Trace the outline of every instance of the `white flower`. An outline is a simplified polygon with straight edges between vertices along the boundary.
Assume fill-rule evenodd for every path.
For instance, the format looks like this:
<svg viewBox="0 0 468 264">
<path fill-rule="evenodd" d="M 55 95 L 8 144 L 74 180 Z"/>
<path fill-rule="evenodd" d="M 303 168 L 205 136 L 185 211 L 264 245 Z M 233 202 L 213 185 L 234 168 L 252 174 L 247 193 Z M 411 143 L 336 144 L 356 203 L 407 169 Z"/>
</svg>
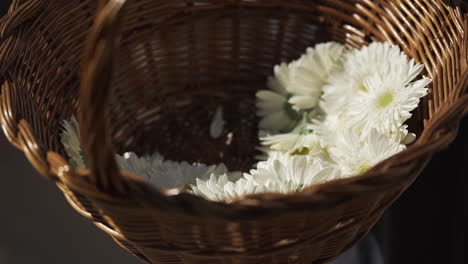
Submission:
<svg viewBox="0 0 468 264">
<path fill-rule="evenodd" d="M 217 178 L 215 174 L 211 174 L 209 179 L 205 181 L 198 179 L 196 181 L 196 185 L 192 185 L 192 192 L 195 194 L 210 200 L 217 201 L 228 200 L 232 200 L 245 195 L 265 192 L 266 190 L 264 186 L 255 185 L 253 181 L 250 181 L 246 179 L 240 179 L 235 182 L 229 181 L 228 175 L 224 174 Z"/>
<path fill-rule="evenodd" d="M 395 81 L 399 80 L 403 83 L 408 83 L 418 75 L 424 66 L 415 63 L 413 60 L 409 61 L 407 56 L 401 51 L 399 47 L 388 42 L 380 43 L 376 42 L 364 47 L 360 50 L 354 49 L 344 54 L 343 70 L 333 72 L 328 79 L 329 84 L 323 87 L 323 100 L 320 105 L 328 113 L 339 114 L 347 111 L 347 104 L 349 99 L 354 97 L 358 91 L 367 92 L 368 88 L 364 83 L 367 78 L 374 75 L 383 76 L 388 76 L 387 80 Z"/>
<path fill-rule="evenodd" d="M 116 154 L 115 157 L 118 166 L 120 170 L 124 170 L 147 179 L 151 179 L 154 172 L 154 168 L 160 165 L 164 160 L 164 159 L 160 154 L 156 153 L 151 156 L 146 156 L 140 157 L 136 154 L 132 152 L 127 152 L 122 155 L 123 156 Z"/>
<path fill-rule="evenodd" d="M 411 112 L 418 106 L 420 99 L 427 94 L 427 86 L 432 80 L 424 78 L 409 84 L 410 78 L 405 79 L 401 72 L 389 73 L 390 76 L 384 77 L 376 75 L 367 78 L 364 83 L 365 91 L 360 91 L 350 100 L 348 111 L 344 114 L 349 121 L 351 126 L 363 131 L 367 131 L 374 128 L 380 132 L 385 134 L 394 133 L 411 117 Z M 398 78 L 402 75 L 402 79 Z"/>
<path fill-rule="evenodd" d="M 322 151 L 320 143 L 320 140 L 314 132 L 308 128 L 308 123 L 304 119 L 292 132 L 288 133 L 272 135 L 265 136 L 260 138 L 262 145 L 267 146 L 272 150 L 286 152 L 290 153 L 294 155 L 310 155 Z"/>
<path fill-rule="evenodd" d="M 307 131 L 307 134 L 291 133 L 273 135 L 261 138 L 263 145 L 269 146 L 273 150 L 281 151 L 291 153 L 296 153 L 296 152 L 300 155 L 310 154 L 310 151 L 319 151 L 321 147 L 320 142 L 317 136 L 313 133 Z"/>
<path fill-rule="evenodd" d="M 134 153 L 127 153 L 122 156 L 116 154 L 116 159 L 120 169 L 128 171 L 146 179 L 156 187 L 161 190 L 175 188 L 181 188 L 190 184 L 194 184 L 197 179 L 208 179 L 211 174 L 221 175 L 222 174 L 227 174 L 231 180 L 237 180 L 243 175 L 238 172 L 228 172 L 228 170 L 224 164 L 213 165 L 209 166 L 204 164 L 198 163 L 191 164 L 185 161 L 180 162 L 165 160 L 158 152 L 151 156 L 145 156 L 139 157 Z"/>
<path fill-rule="evenodd" d="M 293 156 L 276 152 L 266 161 L 258 163 L 257 169 L 251 170 L 250 174 L 244 174 L 244 177 L 235 182 L 229 180 L 229 178 L 225 173 L 218 178 L 215 174 L 211 174 L 209 180 L 203 180 L 197 179 L 196 185 L 192 185 L 192 192 L 207 199 L 217 201 L 235 199 L 244 195 L 269 192 L 280 193 L 286 193 L 295 192 L 313 184 L 316 184 L 341 177 L 340 171 L 334 166 L 319 159 L 315 159 L 310 156 Z"/>
<path fill-rule="evenodd" d="M 331 114 L 326 116 L 325 120 L 317 120 L 319 119 L 312 120 L 312 123 L 308 125 L 307 129 L 314 131 L 320 141 L 322 148 L 327 148 L 335 145 L 338 131 L 345 129 L 345 124 L 338 115 Z"/>
<path fill-rule="evenodd" d="M 394 136 L 396 141 L 401 143 L 405 145 L 408 145 L 414 142 L 416 138 L 416 134 L 408 132 L 408 125 L 402 125 L 394 134 L 396 135 Z"/>
<path fill-rule="evenodd" d="M 337 42 L 326 42 L 328 43 L 319 44 L 312 48 L 308 48 L 305 54 L 297 61 L 291 63 L 290 67 L 291 71 L 290 78 L 290 84 L 286 88 L 292 96 L 289 99 L 289 103 L 293 104 L 295 110 L 308 110 L 314 108 L 318 104 L 322 91 L 323 86 L 327 83 L 330 74 L 334 71 L 340 68 L 340 59 L 345 47 Z"/>
<path fill-rule="evenodd" d="M 319 140 L 321 146 L 324 151 L 331 147 L 336 146 L 338 138 L 342 136 L 342 131 L 350 128 L 349 121 L 344 120 L 336 115 L 328 115 L 325 120 L 321 121 L 317 121 L 317 120 L 308 126 L 308 129 L 313 130 L 316 136 Z M 413 133 L 409 133 L 408 129 L 408 125 L 404 124 L 395 131 L 387 134 L 397 142 L 407 145 L 413 143 L 417 136 Z M 356 132 L 360 137 L 361 141 L 363 137 L 369 136 L 367 132 Z"/>
<path fill-rule="evenodd" d="M 190 164 L 185 161 L 181 162 L 169 161 L 165 161 L 156 168 L 154 169 L 154 173 L 150 181 L 157 186 L 168 188 L 182 187 L 196 182 L 196 179 L 207 179 L 212 174 L 220 175 L 225 173 L 229 178 L 231 180 L 237 180 L 243 175 L 237 172 L 228 172 L 228 170 L 224 164 L 214 165 L 207 165 L 198 163 L 194 164 Z"/>
<path fill-rule="evenodd" d="M 339 166 L 345 176 L 350 176 L 361 175 L 380 162 L 401 151 L 406 149 L 405 145 L 399 143 L 394 137 L 380 134 L 377 130 L 373 129 L 364 137 L 354 130 L 346 129 L 340 133 L 335 147 L 330 147 L 329 152 L 331 157 Z"/>
<path fill-rule="evenodd" d="M 313 184 L 321 183 L 330 180 L 335 179 L 340 177 L 340 172 L 331 164 L 326 163 L 319 159 L 314 158 L 311 156 L 292 156 L 284 153 L 281 158 L 271 158 L 264 162 L 259 162 L 256 169 L 250 171 L 250 174 L 244 174 L 244 176 L 248 181 L 252 181 L 261 186 L 265 186 L 269 192 L 278 192 L 282 193 L 295 192 Z"/>
<path fill-rule="evenodd" d="M 63 121 L 63 127 L 64 129 L 61 134 L 61 141 L 68 156 L 69 156 L 71 165 L 77 168 L 86 168 L 82 151 L 80 139 L 79 128 L 77 119 L 73 115 L 70 121 Z"/>
<path fill-rule="evenodd" d="M 291 157 L 292 156 L 288 153 L 277 151 L 276 151 L 271 150 L 267 152 L 268 156 L 267 159 L 266 159 L 261 162 L 258 163 L 253 167 L 257 169 L 260 164 L 260 167 L 264 166 L 265 164 L 274 160 L 278 160 L 283 163 L 287 163 Z"/>
<path fill-rule="evenodd" d="M 261 119 L 259 125 L 261 129 L 276 131 L 286 131 L 292 128 L 297 122 L 301 118 L 300 114 L 296 112 L 288 102 L 289 95 L 285 88 L 289 85 L 290 79 L 290 71 L 288 65 L 282 64 L 274 67 L 274 77 L 269 77 L 268 82 L 268 87 L 272 90 L 261 90 L 257 92 L 257 114 Z"/>
</svg>

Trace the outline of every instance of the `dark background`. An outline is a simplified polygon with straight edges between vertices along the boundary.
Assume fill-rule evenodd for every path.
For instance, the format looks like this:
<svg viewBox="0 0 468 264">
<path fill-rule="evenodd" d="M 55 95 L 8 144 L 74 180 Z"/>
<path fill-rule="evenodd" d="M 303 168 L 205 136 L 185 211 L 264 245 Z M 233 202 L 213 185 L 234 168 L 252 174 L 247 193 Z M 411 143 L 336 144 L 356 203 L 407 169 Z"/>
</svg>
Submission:
<svg viewBox="0 0 468 264">
<path fill-rule="evenodd" d="M 59 190 L 51 183 L 40 177 L 27 161 L 22 153 L 10 145 L 1 134 L 0 139 L 0 165 L 3 181 L 0 185 L 0 264 L 59 263 L 75 264 L 88 263 L 97 263 L 128 264 L 140 262 L 117 246 L 112 240 L 89 221 L 74 211 L 67 203 Z M 433 160 L 414 184 L 386 213 L 372 233 L 376 238 L 383 253 L 386 264 L 422 263 L 427 264 L 468 264 L 468 175 L 466 167 L 468 162 L 468 118 L 464 119 L 459 136 L 449 149 L 434 156 Z M 0 0 L 0 18 L 6 11 L 10 0 Z M 358 264 L 375 264 L 363 259 Z M 367 249 L 361 245 L 360 250 Z M 343 261 L 347 264 L 355 263 Z"/>
</svg>

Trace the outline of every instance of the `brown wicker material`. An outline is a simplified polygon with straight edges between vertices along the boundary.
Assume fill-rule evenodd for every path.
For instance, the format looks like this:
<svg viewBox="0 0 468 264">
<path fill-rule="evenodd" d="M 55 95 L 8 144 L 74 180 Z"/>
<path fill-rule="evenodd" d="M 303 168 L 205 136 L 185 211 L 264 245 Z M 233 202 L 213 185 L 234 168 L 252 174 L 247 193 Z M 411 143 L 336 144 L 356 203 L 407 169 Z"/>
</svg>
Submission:
<svg viewBox="0 0 468 264">
<path fill-rule="evenodd" d="M 363 237 L 392 202 L 413 182 L 435 152 L 447 147 L 456 135 L 459 121 L 468 111 L 468 16 L 460 1 L 424 0 L 299 0 L 292 1 L 254 0 L 126 0 L 101 1 L 99 7 L 96 0 L 15 0 L 8 14 L 0 23 L 0 41 L 1 121 L 5 134 L 14 145 L 23 151 L 33 166 L 42 174 L 55 182 L 73 207 L 114 238 L 116 242 L 148 263 L 237 264 L 327 263 Z M 296 58 L 309 46 L 332 39 L 356 48 L 373 41 L 391 41 L 401 46 L 406 53 L 425 66 L 425 74 L 434 79 L 429 96 L 425 97 L 410 122 L 410 129 L 418 132 L 418 140 L 405 151 L 381 163 L 363 176 L 334 181 L 288 195 L 268 194 L 250 196 L 229 204 L 217 203 L 175 191 L 158 192 L 138 177 L 118 170 L 112 153 L 130 149 L 142 155 L 158 150 L 169 159 L 199 161 L 211 164 L 223 161 L 232 169 L 246 170 L 252 166 L 257 142 L 257 119 L 255 115 L 255 91 L 264 88 L 266 77 L 271 74 L 273 65 Z M 69 118 L 79 107 L 82 111 L 81 133 L 90 170 L 75 170 L 67 163 L 60 140 L 61 121 Z M 227 130 L 234 133 L 232 144 L 227 147 L 224 136 L 215 140 L 208 136 L 210 117 L 219 105 L 224 105 Z"/>
</svg>

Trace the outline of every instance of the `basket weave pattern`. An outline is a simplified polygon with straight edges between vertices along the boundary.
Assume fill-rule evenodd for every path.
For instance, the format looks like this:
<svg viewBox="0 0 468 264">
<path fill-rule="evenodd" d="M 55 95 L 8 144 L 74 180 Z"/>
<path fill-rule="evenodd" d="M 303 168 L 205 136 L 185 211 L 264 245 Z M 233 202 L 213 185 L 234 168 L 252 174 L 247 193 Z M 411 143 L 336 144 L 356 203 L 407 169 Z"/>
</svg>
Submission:
<svg viewBox="0 0 468 264">
<path fill-rule="evenodd" d="M 385 209 L 414 181 L 434 153 L 448 146 L 456 136 L 460 119 L 468 112 L 468 16 L 462 1 L 370 0 L 306 0 L 284 1 L 262 0 L 123 0 L 15 0 L 7 16 L 0 21 L 0 80 L 1 84 L 0 117 L 3 129 L 10 142 L 23 151 L 33 166 L 43 175 L 56 183 L 74 209 L 91 220 L 124 248 L 148 263 L 232 264 L 285 263 L 305 264 L 329 262 L 364 236 L 380 217 Z M 131 150 L 141 154 L 151 153 L 156 149 L 172 160 L 202 161 L 209 164 L 223 162 L 232 170 L 247 170 L 252 166 L 257 142 L 257 119 L 255 115 L 255 91 L 263 88 L 274 64 L 296 58 L 309 46 L 328 40 L 339 41 L 351 47 L 359 47 L 373 41 L 390 41 L 401 46 L 406 54 L 425 65 L 425 72 L 434 82 L 410 121 L 410 129 L 418 133 L 418 140 L 405 151 L 379 164 L 363 176 L 329 182 L 289 195 L 270 194 L 252 195 L 229 204 L 215 203 L 187 194 L 161 193 L 134 175 L 118 171 L 112 153 Z M 61 123 L 79 110 L 81 114 L 80 128 L 89 170 L 75 170 L 67 163 L 60 139 Z M 209 118 L 219 105 L 224 107 L 227 130 L 235 134 L 232 145 L 208 137 Z"/>
</svg>

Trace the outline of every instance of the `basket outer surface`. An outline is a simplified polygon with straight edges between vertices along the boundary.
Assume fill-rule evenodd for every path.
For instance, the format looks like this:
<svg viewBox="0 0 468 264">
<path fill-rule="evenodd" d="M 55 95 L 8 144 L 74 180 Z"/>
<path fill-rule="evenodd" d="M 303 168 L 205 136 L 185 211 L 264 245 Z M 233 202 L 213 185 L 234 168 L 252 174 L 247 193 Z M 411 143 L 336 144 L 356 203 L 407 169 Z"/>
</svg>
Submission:
<svg viewBox="0 0 468 264">
<path fill-rule="evenodd" d="M 149 263 L 255 264 L 260 263 L 294 264 L 328 263 L 365 235 L 391 203 L 410 185 L 429 161 L 433 153 L 447 147 L 456 135 L 460 119 L 468 112 L 467 28 L 468 17 L 461 1 L 371 0 L 222 1 L 160 0 L 95 1 L 89 0 L 15 0 L 0 24 L 0 80 L 2 84 L 0 114 L 3 129 L 10 142 L 23 151 L 33 166 L 43 175 L 57 184 L 71 205 L 134 255 Z M 225 162 L 230 169 L 247 170 L 252 164 L 257 136 L 255 110 L 255 90 L 265 89 L 265 81 L 275 64 L 297 58 L 307 47 L 328 40 L 340 41 L 351 47 L 359 47 L 373 41 L 390 41 L 401 46 L 406 54 L 425 65 L 425 74 L 433 79 L 429 95 L 425 97 L 409 122 L 410 129 L 417 132 L 419 138 L 407 150 L 381 163 L 364 175 L 311 187 L 290 195 L 264 194 L 245 197 L 227 204 L 212 202 L 174 190 L 159 192 L 138 177 L 117 169 L 113 153 L 131 149 L 142 155 L 157 149 L 170 159 L 210 163 Z M 67 162 L 60 140 L 61 122 L 79 110 L 81 114 L 80 128 L 89 170 L 76 170 Z M 231 144 L 209 138 L 207 130 L 212 114 L 218 106 L 223 106 L 228 130 L 235 136 Z"/>
</svg>

